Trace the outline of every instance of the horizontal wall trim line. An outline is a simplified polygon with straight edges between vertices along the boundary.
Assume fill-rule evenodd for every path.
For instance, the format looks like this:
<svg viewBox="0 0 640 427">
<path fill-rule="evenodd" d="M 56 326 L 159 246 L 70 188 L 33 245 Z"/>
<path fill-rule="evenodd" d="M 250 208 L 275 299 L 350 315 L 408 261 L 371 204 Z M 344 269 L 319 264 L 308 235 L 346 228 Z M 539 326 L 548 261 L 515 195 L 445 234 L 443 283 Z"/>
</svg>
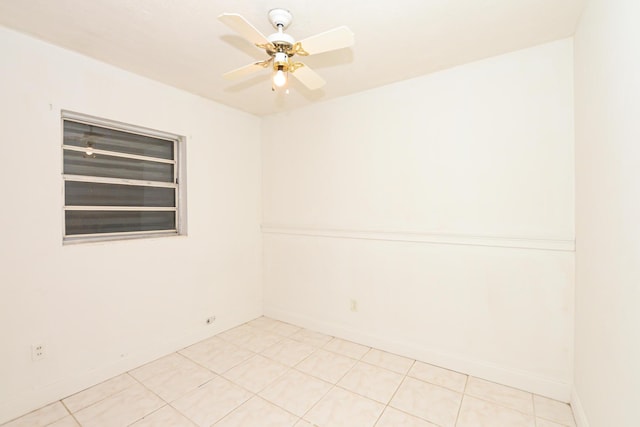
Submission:
<svg viewBox="0 0 640 427">
<path fill-rule="evenodd" d="M 260 227 L 263 233 L 271 234 L 354 239 L 441 244 L 498 247 L 571 252 L 575 251 L 575 240 L 569 239 L 518 237 L 463 234 L 452 234 L 429 232 L 416 232 L 381 230 L 342 229 L 328 228 L 288 226 L 264 224 Z"/>
</svg>

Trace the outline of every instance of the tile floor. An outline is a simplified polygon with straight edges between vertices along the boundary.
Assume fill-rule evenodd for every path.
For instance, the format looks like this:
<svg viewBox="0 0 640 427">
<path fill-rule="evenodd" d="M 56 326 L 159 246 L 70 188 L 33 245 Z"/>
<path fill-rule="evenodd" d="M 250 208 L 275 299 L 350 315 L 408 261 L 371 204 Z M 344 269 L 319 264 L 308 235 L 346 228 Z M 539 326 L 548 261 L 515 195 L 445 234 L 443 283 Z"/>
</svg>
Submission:
<svg viewBox="0 0 640 427">
<path fill-rule="evenodd" d="M 337 426 L 360 427 L 451 427 L 574 427 L 575 423 L 569 406 L 563 403 L 403 357 L 301 328 L 266 317 L 262 317 L 164 357 L 7 423 L 2 427 L 74 427 L 123 426 L 146 427 L 216 426 L 281 427 Z"/>
</svg>

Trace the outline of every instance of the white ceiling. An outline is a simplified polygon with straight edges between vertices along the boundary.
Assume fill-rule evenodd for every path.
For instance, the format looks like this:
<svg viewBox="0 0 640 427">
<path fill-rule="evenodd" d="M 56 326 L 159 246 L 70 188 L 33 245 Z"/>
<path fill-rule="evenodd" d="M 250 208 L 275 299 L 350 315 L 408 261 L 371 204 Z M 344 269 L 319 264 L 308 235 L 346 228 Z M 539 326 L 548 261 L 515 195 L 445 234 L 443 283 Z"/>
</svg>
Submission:
<svg viewBox="0 0 640 427">
<path fill-rule="evenodd" d="M 585 0 L 294 0 L 0 0 L 0 24 L 134 72 L 256 115 L 263 115 L 294 108 L 410 78 L 448 67 L 566 37 L 573 34 Z M 264 53 L 234 33 L 215 18 L 223 12 L 240 13 L 266 35 L 274 32 L 266 16 L 269 10 L 277 7 L 289 9 L 293 15 L 293 21 L 287 32 L 298 40 L 343 25 L 350 27 L 355 34 L 355 46 L 309 57 L 302 60 L 328 81 L 323 89 L 311 92 L 294 80 L 290 81 L 290 95 L 272 92 L 267 71 L 236 82 L 225 81 L 221 76 L 224 72 L 267 57 Z"/>
</svg>

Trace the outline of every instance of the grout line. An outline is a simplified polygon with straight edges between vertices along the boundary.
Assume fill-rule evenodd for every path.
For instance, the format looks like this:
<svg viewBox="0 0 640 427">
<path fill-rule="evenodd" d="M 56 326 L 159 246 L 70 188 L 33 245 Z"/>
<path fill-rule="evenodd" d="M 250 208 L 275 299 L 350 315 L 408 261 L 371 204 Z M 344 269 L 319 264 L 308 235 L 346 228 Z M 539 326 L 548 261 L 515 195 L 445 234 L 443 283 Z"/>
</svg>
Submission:
<svg viewBox="0 0 640 427">
<path fill-rule="evenodd" d="M 385 405 L 373 426 L 377 425 L 393 399 L 404 382 L 408 374 L 408 373 L 414 365 L 416 361 L 414 359 L 410 367 L 404 375 Z M 394 371 L 388 370 L 392 373 Z"/>
<path fill-rule="evenodd" d="M 298 415 L 285 408 L 270 400 L 258 394 L 257 393 L 254 397 L 260 398 L 269 404 L 278 408 L 298 418 L 298 421 L 303 418 Z"/>
<path fill-rule="evenodd" d="M 82 393 L 88 390 L 101 385 L 118 377 L 123 376 L 127 376 L 133 380 L 136 381 L 134 377 L 130 374 L 130 370 L 123 373 L 107 379 L 73 394 L 60 399 L 60 401 L 64 406 L 67 410 L 72 415 L 96 404 L 108 398 L 113 396 L 130 387 L 130 384 L 124 387 L 112 392 L 101 398 L 76 410 L 75 412 L 71 411 L 63 401 L 78 394 Z"/>
<path fill-rule="evenodd" d="M 302 419 L 320 403 L 329 393 L 329 392 L 335 388 L 335 385 L 330 386 L 327 391 L 305 412 L 304 413 L 301 418 Z M 307 421 L 306 418 L 305 421 Z"/>
<path fill-rule="evenodd" d="M 190 422 L 197 426 L 197 425 L 194 420 L 193 420 L 186 414 L 182 412 L 177 408 L 170 403 L 168 403 L 167 406 L 168 406 L 183 416 Z M 176 401 L 178 400 L 177 398 Z"/>
<path fill-rule="evenodd" d="M 535 413 L 528 413 L 521 410 L 507 405 L 503 403 L 490 400 L 484 396 L 482 397 L 465 393 L 464 396 L 483 401 L 483 402 L 488 403 L 492 405 L 498 406 L 501 408 L 516 412 L 523 415 L 530 417 L 536 418 Z"/>
<path fill-rule="evenodd" d="M 10 424 L 26 415 L 30 414 L 46 407 L 54 405 L 58 402 L 62 404 L 64 409 L 67 411 L 67 414 L 51 422 L 46 424 L 45 426 L 49 426 L 58 422 L 70 415 L 72 416 L 72 415 L 66 406 L 66 405 L 63 404 L 61 400 L 57 400 L 57 401 L 52 402 L 40 408 L 34 410 L 26 414 L 15 419 L 9 421 L 0 425 L 0 427 L 7 426 Z"/>
<path fill-rule="evenodd" d="M 73 420 L 77 423 L 78 426 L 82 426 L 81 425 L 79 421 L 74 414 L 61 399 L 59 402 L 62 404 L 67 411 L 68 412 L 68 416 L 71 416 Z"/>
<path fill-rule="evenodd" d="M 246 400 L 242 402 L 238 405 L 234 407 L 223 415 L 223 416 L 216 420 L 210 425 L 213 427 L 236 410 L 246 403 L 254 397 L 255 397 L 255 393 L 254 395 L 250 397 Z"/>
<path fill-rule="evenodd" d="M 150 389 L 143 383 L 132 376 L 133 379 L 141 385 L 141 386 L 152 394 L 159 398 L 164 404 L 159 408 L 151 412 L 146 414 L 129 424 L 130 425 L 134 424 L 142 419 L 147 416 L 151 414 L 165 406 L 169 404 L 171 402 L 169 402 Z"/>
<path fill-rule="evenodd" d="M 457 372 L 458 371 L 453 371 L 434 365 L 430 365 L 432 366 L 441 369 L 456 373 L 465 377 L 465 386 L 463 387 L 463 391 L 453 388 L 448 385 L 437 383 L 428 379 L 422 378 L 414 374 L 411 374 L 411 370 L 406 374 L 409 378 L 413 379 L 433 385 L 451 391 L 455 392 L 459 394 L 464 394 L 469 375 Z M 424 363 L 423 361 L 419 363 Z"/>
<path fill-rule="evenodd" d="M 465 374 L 465 384 L 463 388 L 463 390 L 461 394 L 460 404 L 459 405 L 458 410 L 454 424 L 454 427 L 458 423 L 465 395 L 466 390 L 469 380 L 469 376 Z"/>
<path fill-rule="evenodd" d="M 59 401 L 66 410 L 67 411 L 69 415 L 72 415 L 73 414 L 69 408 L 67 406 L 62 400 L 61 398 Z"/>
<path fill-rule="evenodd" d="M 192 423 L 194 427 L 198 427 L 197 423 L 186 415 L 170 404 L 165 405 L 169 407 L 172 409 L 182 416 L 191 423 Z"/>
<path fill-rule="evenodd" d="M 75 414 L 70 414 L 70 415 L 75 422 L 76 422 L 78 426 L 81 426 L 81 424 L 77 418 L 76 418 Z"/>
<path fill-rule="evenodd" d="M 415 379 L 409 376 L 408 373 L 416 362 L 416 360 L 414 360 L 411 366 L 405 375 L 403 379 L 398 387 L 392 396 L 385 408 L 390 407 L 395 410 L 403 413 L 412 417 L 420 419 L 425 421 L 431 424 L 436 425 L 433 421 L 427 419 L 422 416 L 412 413 L 405 411 L 407 410 L 400 409 L 390 405 L 397 393 L 406 380 L 408 378 Z"/>
</svg>

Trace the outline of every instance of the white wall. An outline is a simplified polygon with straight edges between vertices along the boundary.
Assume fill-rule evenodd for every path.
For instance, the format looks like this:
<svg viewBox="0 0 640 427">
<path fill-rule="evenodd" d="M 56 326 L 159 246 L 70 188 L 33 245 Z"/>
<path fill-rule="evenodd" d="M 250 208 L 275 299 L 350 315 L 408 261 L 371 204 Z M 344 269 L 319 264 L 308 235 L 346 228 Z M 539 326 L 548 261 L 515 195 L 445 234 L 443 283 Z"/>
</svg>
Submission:
<svg viewBox="0 0 640 427">
<path fill-rule="evenodd" d="M 13 32 L 0 28 L 0 109 L 3 155 L 0 171 L 3 201 L 0 217 L 3 227 L 0 248 L 0 415 L 1 422 L 262 314 L 260 210 L 260 123 L 259 119 Z M 188 214 L 189 236 L 67 246 L 62 246 L 61 108 L 187 136 Z M 49 355 L 43 361 L 31 362 L 31 344 L 45 343 Z M 214 326 L 206 327 L 203 320 L 213 313 L 219 318 Z"/>
<path fill-rule="evenodd" d="M 572 374 L 574 240 L 573 99 L 572 40 L 568 39 L 496 57 L 291 112 L 263 119 L 263 225 L 265 314 L 535 392 L 568 401 Z M 350 299 L 358 300 L 358 312 L 350 311 Z"/>
<path fill-rule="evenodd" d="M 575 36 L 576 187 L 576 327 L 575 350 L 575 390 L 573 401 L 581 426 L 602 427 L 614 426 L 627 427 L 640 425 L 640 310 L 640 167 L 640 56 L 638 52 L 640 3 L 632 0 L 590 0 L 584 13 Z"/>
</svg>

